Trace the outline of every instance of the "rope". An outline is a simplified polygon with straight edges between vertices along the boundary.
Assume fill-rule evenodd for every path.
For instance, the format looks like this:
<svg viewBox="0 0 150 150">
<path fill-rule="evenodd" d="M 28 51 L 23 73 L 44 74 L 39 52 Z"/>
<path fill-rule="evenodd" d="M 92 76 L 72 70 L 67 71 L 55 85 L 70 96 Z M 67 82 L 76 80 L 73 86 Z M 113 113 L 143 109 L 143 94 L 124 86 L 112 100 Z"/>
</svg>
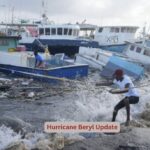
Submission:
<svg viewBox="0 0 150 150">
<path fill-rule="evenodd" d="M 81 81 L 73 80 L 65 78 L 57 77 L 53 76 L 49 76 L 40 74 L 33 73 L 29 73 L 21 71 L 15 71 L 26 75 L 29 75 L 37 77 L 41 77 L 51 79 L 57 80 L 64 81 L 74 82 L 81 83 Z"/>
<path fill-rule="evenodd" d="M 113 92 L 114 95 L 116 91 L 116 94 L 120 92 L 121 95 L 121 92 L 126 90 L 131 89 L 143 87 L 150 86 L 150 83 L 146 84 L 143 84 L 139 86 L 133 86 L 135 87 L 127 88 L 122 90 L 118 89 L 111 90 L 109 89 L 104 89 L 109 92 L 111 92 L 109 91 Z M 103 85 L 100 87 L 104 86 L 102 87 L 107 87 Z"/>
</svg>

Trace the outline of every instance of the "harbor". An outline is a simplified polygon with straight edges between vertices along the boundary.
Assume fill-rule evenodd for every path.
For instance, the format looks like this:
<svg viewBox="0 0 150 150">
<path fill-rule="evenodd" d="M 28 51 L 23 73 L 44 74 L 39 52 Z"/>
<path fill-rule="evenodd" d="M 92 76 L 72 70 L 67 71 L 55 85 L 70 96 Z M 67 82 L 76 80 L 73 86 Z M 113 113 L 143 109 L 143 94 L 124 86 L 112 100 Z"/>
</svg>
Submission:
<svg viewBox="0 0 150 150">
<path fill-rule="evenodd" d="M 121 95 L 113 95 L 108 92 L 109 87 L 105 88 L 100 88 L 95 86 L 99 79 L 99 72 L 92 72 L 93 70 L 90 73 L 89 79 L 81 82 L 73 82 L 73 84 L 65 81 L 61 85 L 57 86 L 57 85 L 50 86 L 46 84 L 31 80 L 23 78 L 9 78 L 9 82 L 14 85 L 10 90 L 5 91 L 1 91 L 1 99 L 0 97 L 1 108 L 0 109 L 2 116 L 0 120 L 1 124 L 5 121 L 5 122 L 13 122 L 6 125 L 12 126 L 14 130 L 21 131 L 22 134 L 25 133 L 25 137 L 21 139 L 21 135 L 18 132 L 14 134 L 9 127 L 5 129 L 5 134 L 9 134 L 8 135 L 10 139 L 7 143 L 4 136 L 1 140 L 2 143 L 1 148 L 5 147 L 9 143 L 14 143 L 15 146 L 15 141 L 24 141 L 27 148 L 33 148 L 37 146 L 38 140 L 51 139 L 50 134 L 43 133 L 43 125 L 45 121 L 51 121 L 53 122 L 58 121 L 67 122 L 74 121 L 78 121 L 103 122 L 111 120 L 112 112 L 114 106 L 114 102 L 117 102 L 121 97 Z M 141 99 L 140 103 L 136 106 L 132 106 L 132 115 L 133 119 L 129 128 L 125 128 L 121 129 L 121 132 L 125 132 L 124 135 L 129 129 L 136 130 L 133 128 L 137 127 L 142 130 L 143 127 L 148 128 L 150 124 L 147 118 L 144 114 L 149 108 L 149 102 L 148 104 L 149 95 L 147 94 L 145 95 L 150 88 L 146 85 L 149 84 L 149 77 L 146 77 L 143 81 L 137 82 L 137 86 L 139 85 L 143 85 L 143 87 L 139 88 L 141 95 Z M 101 134 L 63 134 L 67 139 L 73 141 L 70 143 L 79 142 L 85 139 L 89 139 L 102 137 L 106 139 L 106 135 Z M 123 109 L 119 114 L 117 119 L 120 123 L 124 122 L 126 113 Z M 4 128 L 2 125 L 1 130 L 1 135 L 4 134 Z M 72 145 L 66 143 L 66 149 Z M 3 78 L 7 79 L 7 76 L 3 74 Z M 13 127 L 12 124 L 18 124 L 17 126 Z M 107 135 L 109 139 L 110 137 L 115 135 Z M 5 81 L 8 85 L 8 80 L 2 80 Z M 30 137 L 26 137 L 31 134 L 33 135 Z"/>
<path fill-rule="evenodd" d="M 0 27 L 0 150 L 150 150 L 150 93 L 150 46 L 149 19 L 146 24 L 142 14 L 148 15 L 148 10 L 149 2 L 141 8 L 141 0 L 133 7 L 132 1 L 128 12 L 124 13 L 121 11 L 128 2 L 118 3 L 117 7 L 109 0 L 108 3 L 102 0 L 101 2 L 89 0 L 89 2 L 81 1 L 85 6 L 81 8 L 80 4 L 74 1 L 50 2 L 47 0 L 37 0 L 36 4 L 32 1 L 26 3 L 15 0 L 11 2 L 2 0 L 0 3 L 1 10 Z M 134 7 L 136 8 L 134 14 L 133 11 Z"/>
</svg>

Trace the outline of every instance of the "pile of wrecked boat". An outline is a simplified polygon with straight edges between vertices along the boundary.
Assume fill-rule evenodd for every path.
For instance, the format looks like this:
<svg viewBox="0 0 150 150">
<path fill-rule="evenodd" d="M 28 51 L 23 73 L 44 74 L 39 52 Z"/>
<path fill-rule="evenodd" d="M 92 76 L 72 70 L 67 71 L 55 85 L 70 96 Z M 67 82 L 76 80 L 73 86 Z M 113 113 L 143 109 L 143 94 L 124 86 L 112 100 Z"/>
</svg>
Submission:
<svg viewBox="0 0 150 150">
<path fill-rule="evenodd" d="M 138 27 L 123 26 L 105 27 L 96 27 L 96 33 L 93 39 L 84 39 L 79 36 L 79 29 L 76 24 L 76 26 L 71 26 L 69 25 L 63 26 L 50 25 L 46 24 L 42 26 L 38 26 L 37 34 L 40 36 L 31 36 L 34 37 L 32 51 L 25 51 L 29 49 L 23 45 L 19 45 L 19 42 L 22 41 L 19 36 L 8 35 L 0 35 L 0 42 L 1 43 L 0 50 L 0 71 L 4 73 L 11 74 L 17 76 L 32 78 L 42 81 L 52 83 L 52 82 L 65 81 L 88 76 L 88 68 L 91 67 L 97 69 L 101 71 L 100 75 L 107 78 L 111 78 L 114 71 L 118 68 L 124 69 L 124 72 L 135 79 L 139 79 L 143 76 L 145 67 L 148 68 L 150 61 L 149 59 L 150 55 L 149 40 L 143 38 L 143 41 L 133 42 L 133 38 L 136 31 Z M 57 42 L 62 40 L 63 36 L 70 41 L 72 40 L 77 42 L 79 39 L 83 42 L 78 43 L 78 51 L 72 53 L 70 49 L 69 54 L 73 54 L 71 58 L 65 55 L 69 53 L 62 53 L 65 51 L 58 51 L 53 55 L 50 54 L 51 51 L 49 43 L 54 44 L 54 39 L 56 43 Z M 33 50 L 41 51 L 40 55 L 44 59 L 46 66 L 43 68 L 35 68 L 35 58 L 33 54 Z M 85 25 L 80 25 L 81 30 L 87 31 L 89 29 L 93 31 L 93 27 Z M 121 45 L 124 45 L 124 49 L 120 51 L 112 49 L 112 47 L 117 47 L 118 50 Z M 66 49 L 65 48 L 65 40 L 62 46 L 59 42 L 59 47 Z M 114 35 L 118 35 L 114 39 L 109 37 L 114 37 Z M 54 26 L 56 27 L 55 30 L 55 36 L 54 33 Z M 128 40 L 132 37 L 132 42 Z M 95 46 L 92 43 L 97 42 Z M 106 47 L 111 47 L 111 49 L 107 49 Z M 108 36 L 107 40 L 103 40 Z M 56 45 L 53 45 L 57 50 Z M 75 46 L 72 42 L 73 46 Z"/>
</svg>

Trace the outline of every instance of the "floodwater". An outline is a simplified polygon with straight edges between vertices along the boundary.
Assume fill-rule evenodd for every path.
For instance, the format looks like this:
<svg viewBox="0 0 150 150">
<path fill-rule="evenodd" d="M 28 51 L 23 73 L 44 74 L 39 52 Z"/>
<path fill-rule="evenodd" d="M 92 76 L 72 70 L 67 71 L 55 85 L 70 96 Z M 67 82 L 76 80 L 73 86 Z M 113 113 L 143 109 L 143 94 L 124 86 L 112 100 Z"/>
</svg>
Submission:
<svg viewBox="0 0 150 150">
<path fill-rule="evenodd" d="M 35 127 L 36 132 L 43 132 L 43 126 L 45 121 L 110 121 L 112 116 L 112 112 L 114 107 L 119 101 L 119 100 L 123 98 L 123 95 L 113 95 L 108 92 L 112 87 L 96 87 L 94 83 L 104 80 L 99 77 L 99 71 L 92 71 L 87 79 L 85 79 L 80 82 L 74 82 L 70 83 L 66 82 L 59 86 L 55 85 L 44 88 L 37 92 L 36 93 L 35 97 L 29 99 L 25 99 L 22 97 L 12 98 L 14 97 L 6 97 L 0 96 L 0 112 L 1 116 L 8 116 L 14 118 L 18 118 L 28 123 L 29 123 Z M 146 77 L 140 81 L 136 82 L 136 86 L 145 85 L 146 83 L 146 86 L 141 87 L 138 89 L 141 95 L 140 102 L 137 104 L 131 106 L 131 118 L 138 118 L 138 114 L 144 110 L 145 105 L 149 100 L 150 95 L 149 93 L 150 89 L 150 85 L 148 86 L 149 81 L 149 77 Z M 0 149 L 4 148 L 9 143 L 12 141 L 21 138 L 18 134 L 12 137 L 12 133 L 11 129 L 4 129 L 4 127 L 0 127 L 0 141 L 1 145 Z M 116 117 L 119 122 L 124 122 L 126 119 L 126 112 L 123 108 Z M 39 93 L 43 93 L 48 95 L 44 96 L 41 96 Z M 42 84 L 37 82 L 35 85 L 39 86 Z M 6 142 L 6 137 L 8 140 L 8 136 L 11 140 Z M 39 97 L 36 95 L 40 95 Z M 52 93 L 55 92 L 55 94 Z"/>
</svg>

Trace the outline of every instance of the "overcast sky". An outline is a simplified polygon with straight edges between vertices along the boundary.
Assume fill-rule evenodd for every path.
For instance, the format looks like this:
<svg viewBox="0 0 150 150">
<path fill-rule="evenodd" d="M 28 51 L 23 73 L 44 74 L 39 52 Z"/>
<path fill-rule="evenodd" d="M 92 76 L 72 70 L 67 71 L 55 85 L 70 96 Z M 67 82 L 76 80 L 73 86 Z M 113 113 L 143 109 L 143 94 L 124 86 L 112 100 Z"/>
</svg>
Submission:
<svg viewBox="0 0 150 150">
<path fill-rule="evenodd" d="M 49 18 L 49 20 L 52 20 L 57 23 L 72 23 L 81 22 L 86 19 L 86 23 L 94 24 L 99 25 L 132 25 L 143 26 L 146 21 L 148 25 L 149 24 L 150 16 L 150 1 L 148 0 L 45 0 L 45 10 L 47 11 L 47 15 Z M 42 12 L 42 0 L 0 0 L 0 21 L 11 21 L 12 11 L 14 7 L 14 19 L 16 20 L 20 18 L 26 19 L 29 18 L 35 19 L 39 19 Z"/>
</svg>

